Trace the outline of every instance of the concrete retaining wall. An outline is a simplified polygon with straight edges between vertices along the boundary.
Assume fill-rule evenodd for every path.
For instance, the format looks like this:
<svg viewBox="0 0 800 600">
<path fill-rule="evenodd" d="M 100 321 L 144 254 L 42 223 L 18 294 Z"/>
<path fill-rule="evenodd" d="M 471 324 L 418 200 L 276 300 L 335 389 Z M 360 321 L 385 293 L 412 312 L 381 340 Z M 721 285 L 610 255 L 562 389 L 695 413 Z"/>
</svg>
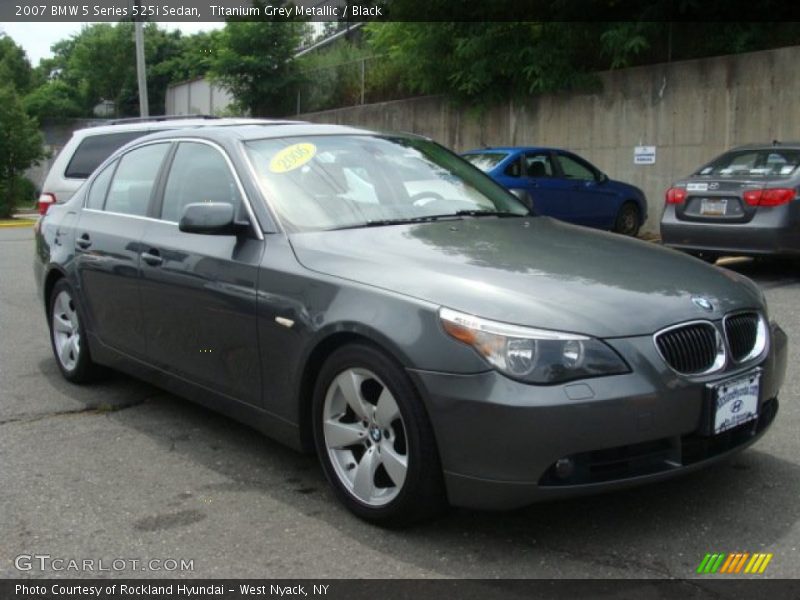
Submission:
<svg viewBox="0 0 800 600">
<path fill-rule="evenodd" d="M 440 97 L 426 97 L 305 114 L 298 117 L 306 120 L 363 126 L 374 129 L 408 131 L 426 135 L 458 151 L 488 145 L 549 145 L 567 148 L 584 156 L 614 178 L 635 184 L 645 191 L 650 205 L 650 218 L 644 229 L 657 232 L 664 192 L 673 180 L 688 173 L 731 146 L 752 142 L 800 139 L 800 45 L 774 50 L 649 66 L 601 73 L 602 91 L 595 93 L 552 94 L 534 97 L 525 102 L 508 102 L 477 116 L 467 108 L 456 108 Z M 655 165 L 635 165 L 633 156 L 636 145 L 657 146 Z"/>
</svg>

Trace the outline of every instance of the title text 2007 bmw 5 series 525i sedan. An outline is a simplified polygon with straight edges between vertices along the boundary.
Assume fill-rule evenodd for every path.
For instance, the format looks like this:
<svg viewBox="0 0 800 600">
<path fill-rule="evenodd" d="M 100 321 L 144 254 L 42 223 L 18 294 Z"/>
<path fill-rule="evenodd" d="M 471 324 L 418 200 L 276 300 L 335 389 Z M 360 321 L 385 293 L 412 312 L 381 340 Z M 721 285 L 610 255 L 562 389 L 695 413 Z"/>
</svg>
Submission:
<svg viewBox="0 0 800 600">
<path fill-rule="evenodd" d="M 129 373 L 236 418 L 300 450 L 315 451 L 337 496 L 353 513 L 377 523 L 401 524 L 434 514 L 448 504 L 480 508 L 515 508 L 535 501 L 656 481 L 711 464 L 753 443 L 774 421 L 786 365 L 786 335 L 769 318 L 763 294 L 750 280 L 665 248 L 538 217 L 476 168 L 431 140 L 334 126 L 279 124 L 169 131 L 136 140 L 106 160 L 67 204 L 52 207 L 38 225 L 35 267 L 57 362 L 67 380 L 85 383 L 104 365 Z"/>
</svg>

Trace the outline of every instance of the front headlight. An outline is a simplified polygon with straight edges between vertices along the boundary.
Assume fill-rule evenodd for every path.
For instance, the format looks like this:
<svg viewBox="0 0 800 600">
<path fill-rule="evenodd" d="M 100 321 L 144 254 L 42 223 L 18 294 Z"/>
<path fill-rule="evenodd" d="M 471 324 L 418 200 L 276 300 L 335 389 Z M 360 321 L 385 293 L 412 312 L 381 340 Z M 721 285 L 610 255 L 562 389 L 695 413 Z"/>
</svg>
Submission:
<svg viewBox="0 0 800 600">
<path fill-rule="evenodd" d="M 471 346 L 499 371 L 513 378 L 533 383 L 552 384 L 577 379 L 630 372 L 629 367 L 616 352 L 600 340 L 577 334 L 530 328 L 491 321 L 442 307 L 439 312 L 440 320 L 445 331 L 455 339 Z"/>
</svg>

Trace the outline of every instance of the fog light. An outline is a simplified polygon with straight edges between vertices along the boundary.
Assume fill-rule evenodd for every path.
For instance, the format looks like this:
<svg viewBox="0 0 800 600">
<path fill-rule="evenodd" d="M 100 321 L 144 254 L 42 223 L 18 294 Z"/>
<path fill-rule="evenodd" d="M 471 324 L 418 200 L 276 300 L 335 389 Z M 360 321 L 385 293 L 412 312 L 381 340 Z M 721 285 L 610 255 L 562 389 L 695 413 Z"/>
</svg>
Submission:
<svg viewBox="0 0 800 600">
<path fill-rule="evenodd" d="M 564 479 L 568 478 L 572 475 L 574 471 L 575 465 L 573 460 L 569 458 L 562 458 L 557 460 L 554 464 L 553 468 L 556 477 L 560 479 Z"/>
</svg>

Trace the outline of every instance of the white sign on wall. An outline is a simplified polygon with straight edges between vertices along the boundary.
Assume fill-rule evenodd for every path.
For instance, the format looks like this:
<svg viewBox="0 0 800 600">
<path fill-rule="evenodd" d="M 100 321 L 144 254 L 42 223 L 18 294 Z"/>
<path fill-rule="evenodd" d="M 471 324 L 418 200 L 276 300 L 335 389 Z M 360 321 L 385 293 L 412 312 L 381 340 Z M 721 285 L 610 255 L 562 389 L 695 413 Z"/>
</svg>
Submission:
<svg viewBox="0 0 800 600">
<path fill-rule="evenodd" d="M 655 164 L 656 160 L 656 146 L 636 146 L 634 149 L 634 164 L 639 165 L 648 165 Z"/>
</svg>

